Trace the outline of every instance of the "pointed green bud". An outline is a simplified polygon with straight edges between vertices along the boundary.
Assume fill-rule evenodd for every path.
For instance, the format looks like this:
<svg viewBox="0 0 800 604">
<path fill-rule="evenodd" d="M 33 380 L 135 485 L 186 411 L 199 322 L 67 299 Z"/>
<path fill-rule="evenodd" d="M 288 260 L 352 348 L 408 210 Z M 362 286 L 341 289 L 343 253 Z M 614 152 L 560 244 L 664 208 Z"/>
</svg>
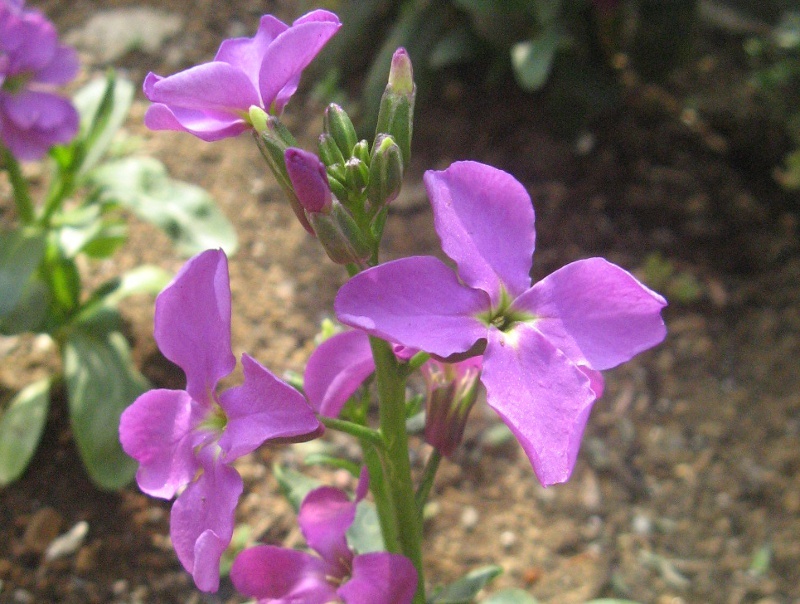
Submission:
<svg viewBox="0 0 800 604">
<path fill-rule="evenodd" d="M 358 227 L 351 215 L 337 200 L 334 200 L 329 214 L 311 214 L 309 218 L 318 238 L 326 253 L 333 262 L 344 265 L 354 263 L 360 265 L 371 256 L 372 250 L 367 239 Z"/>
<path fill-rule="evenodd" d="M 332 137 L 339 149 L 345 159 L 351 157 L 353 149 L 358 140 L 355 129 L 347 113 L 338 105 L 332 103 L 326 108 L 323 119 L 323 125 L 324 131 Z"/>
<path fill-rule="evenodd" d="M 379 135 L 375 142 L 369 168 L 369 180 L 366 192 L 370 205 L 370 210 L 373 214 L 396 198 L 401 189 L 403 176 L 403 163 L 401 150 L 390 135 Z"/>
<path fill-rule="evenodd" d="M 410 59 L 404 48 L 398 48 L 393 57 L 388 82 L 381 100 L 376 129 L 376 141 L 379 134 L 388 134 L 392 136 L 402 152 L 403 165 L 408 165 L 410 158 L 411 141 L 413 130 L 413 113 L 416 88 L 413 82 L 413 73 Z"/>
<path fill-rule="evenodd" d="M 329 168 L 328 171 L 328 180 L 331 191 L 336 198 L 342 201 L 347 200 L 348 196 L 346 187 L 344 183 L 344 168 L 341 172 L 341 177 L 337 174 L 333 174 Z"/>
</svg>

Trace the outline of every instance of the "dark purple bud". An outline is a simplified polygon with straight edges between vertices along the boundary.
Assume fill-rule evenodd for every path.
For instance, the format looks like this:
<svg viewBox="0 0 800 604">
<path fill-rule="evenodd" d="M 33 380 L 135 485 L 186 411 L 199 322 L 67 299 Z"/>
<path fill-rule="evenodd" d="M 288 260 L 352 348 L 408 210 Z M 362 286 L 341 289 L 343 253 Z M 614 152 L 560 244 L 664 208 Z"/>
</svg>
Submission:
<svg viewBox="0 0 800 604">
<path fill-rule="evenodd" d="M 332 197 L 325 166 L 314 153 L 290 146 L 285 152 L 284 157 L 288 175 L 300 203 L 308 214 L 328 213 L 331 207 Z"/>
</svg>

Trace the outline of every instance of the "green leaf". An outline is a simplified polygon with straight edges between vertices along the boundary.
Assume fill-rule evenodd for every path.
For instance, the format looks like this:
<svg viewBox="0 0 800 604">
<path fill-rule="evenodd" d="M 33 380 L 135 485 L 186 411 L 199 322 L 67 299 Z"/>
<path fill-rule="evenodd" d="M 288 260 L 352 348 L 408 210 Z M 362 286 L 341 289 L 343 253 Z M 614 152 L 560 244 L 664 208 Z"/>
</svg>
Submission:
<svg viewBox="0 0 800 604">
<path fill-rule="evenodd" d="M 115 311 L 107 310 L 88 321 L 77 323 L 68 333 L 62 349 L 65 378 L 68 392 L 71 425 L 78 448 L 90 478 L 100 488 L 112 490 L 121 488 L 133 478 L 137 464 L 123 452 L 118 439 L 119 420 L 122 411 L 150 386 L 133 365 L 126 340 L 117 329 L 121 319 Z"/>
<path fill-rule="evenodd" d="M 312 490 L 322 485 L 321 482 L 289 468 L 275 463 L 273 467 L 273 472 L 280 486 L 283 493 L 296 512 L 299 510 L 300 505 L 307 494 Z"/>
<path fill-rule="evenodd" d="M 221 248 L 231 255 L 237 247 L 236 234 L 231 224 L 217 207 L 208 193 L 202 188 L 170 178 L 163 164 L 152 158 L 138 157 L 123 159 L 103 164 L 88 175 L 89 182 L 97 188 L 100 201 L 120 204 L 130 209 L 141 218 L 149 221 L 163 229 L 183 255 L 191 255 L 210 248 Z"/>
<path fill-rule="evenodd" d="M 5 232 L 0 232 L 0 296 L 0 318 L 10 313 L 18 304 L 23 297 L 26 288 L 31 277 L 41 262 L 45 249 L 46 237 L 41 231 L 29 229 L 22 229 L 17 231 Z"/>
<path fill-rule="evenodd" d="M 561 41 L 561 36 L 556 27 L 549 27 L 538 36 L 527 41 L 515 44 L 511 50 L 511 61 L 517 81 L 522 88 L 529 91 L 537 90 L 544 86 L 551 71 L 556 51 Z"/>
<path fill-rule="evenodd" d="M 51 299 L 50 290 L 45 282 L 35 274 L 27 284 L 20 300 L 15 309 L 0 319 L 0 333 L 7 335 L 13 335 L 28 332 L 40 332 L 45 330 L 45 324 L 50 306 Z"/>
<path fill-rule="evenodd" d="M 94 79 L 78 91 L 73 98 L 73 102 L 81 117 L 81 127 L 79 139 L 85 145 L 83 158 L 77 172 L 83 175 L 96 165 L 106 152 L 114 136 L 127 118 L 134 95 L 134 85 L 126 80 L 117 78 L 112 72 L 105 78 Z"/>
<path fill-rule="evenodd" d="M 373 502 L 361 500 L 357 505 L 356 510 L 356 515 L 353 523 L 348 530 L 346 534 L 347 542 L 351 549 L 359 554 L 385 551 L 385 547 L 376 506 Z"/>
<path fill-rule="evenodd" d="M 20 477 L 28 465 L 36 450 L 45 426 L 50 399 L 50 378 L 45 378 L 27 386 L 13 398 L 0 417 L 0 486 L 5 486 Z"/>
<path fill-rule="evenodd" d="M 448 585 L 433 595 L 429 600 L 429 604 L 470 604 L 474 599 L 478 592 L 503 572 L 502 567 L 495 565 L 490 565 L 473 570 L 460 579 Z"/>
<path fill-rule="evenodd" d="M 105 305 L 115 306 L 126 297 L 136 294 L 157 294 L 170 282 L 172 275 L 162 268 L 152 265 L 142 265 L 127 272 L 113 281 L 116 286 L 104 296 L 103 300 Z"/>
<path fill-rule="evenodd" d="M 525 591 L 517 588 L 510 589 L 506 589 L 495 593 L 482 601 L 482 604 L 537 604 L 538 600 L 537 600 Z"/>
</svg>

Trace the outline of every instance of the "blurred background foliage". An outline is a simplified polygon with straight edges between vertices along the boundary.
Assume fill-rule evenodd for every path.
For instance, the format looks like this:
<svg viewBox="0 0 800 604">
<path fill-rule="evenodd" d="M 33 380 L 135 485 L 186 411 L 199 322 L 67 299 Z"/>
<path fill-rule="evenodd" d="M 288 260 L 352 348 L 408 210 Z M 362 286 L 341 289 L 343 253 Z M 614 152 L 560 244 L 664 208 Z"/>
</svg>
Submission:
<svg viewBox="0 0 800 604">
<path fill-rule="evenodd" d="M 372 131 L 393 51 L 403 45 L 412 57 L 418 89 L 417 104 L 422 104 L 433 90 L 432 82 L 445 70 L 454 71 L 470 83 L 486 87 L 505 85 L 511 77 L 523 89 L 535 94 L 552 117 L 555 128 L 572 137 L 582 132 L 595 119 L 620 105 L 626 81 L 662 84 L 679 68 L 692 59 L 701 22 L 725 33 L 751 77 L 742 84 L 770 121 L 780 125 L 781 135 L 794 142 L 794 151 L 785 152 L 783 166 L 774 166 L 774 178 L 786 188 L 800 188 L 800 5 L 797 0 L 330 0 L 323 4 L 341 15 L 344 26 L 320 58 L 320 67 L 328 74 L 321 85 L 327 98 L 339 86 L 358 91 L 363 103 L 351 109 L 363 137 Z"/>
</svg>

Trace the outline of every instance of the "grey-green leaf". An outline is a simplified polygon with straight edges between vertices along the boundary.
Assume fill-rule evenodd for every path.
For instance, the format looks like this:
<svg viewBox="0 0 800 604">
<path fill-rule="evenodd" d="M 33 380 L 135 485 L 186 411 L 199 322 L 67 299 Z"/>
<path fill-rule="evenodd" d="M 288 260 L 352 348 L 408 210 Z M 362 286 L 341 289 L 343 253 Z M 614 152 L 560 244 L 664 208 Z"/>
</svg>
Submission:
<svg viewBox="0 0 800 604">
<path fill-rule="evenodd" d="M 134 95 L 134 87 L 131 82 L 112 76 L 94 79 L 77 91 L 73 98 L 73 102 L 81 117 L 81 137 L 85 139 L 86 149 L 79 170 L 79 174 L 85 174 L 96 165 L 106 152 L 114 136 L 127 118 Z"/>
<path fill-rule="evenodd" d="M 375 504 L 369 501 L 360 501 L 357 506 L 355 519 L 346 534 L 348 544 L 353 551 L 360 554 L 385 551 L 385 546 L 381 530 L 379 518 Z"/>
<path fill-rule="evenodd" d="M 292 506 L 295 511 L 299 510 L 300 505 L 307 494 L 312 490 L 322 485 L 319 481 L 285 466 L 275 464 L 273 467 L 273 472 L 279 484 L 284 495 Z"/>
<path fill-rule="evenodd" d="M 41 262 L 45 250 L 46 236 L 41 231 L 29 229 L 21 229 L 16 231 L 6 232 L 0 232 L 0 318 L 4 317 L 14 309 L 22 298 L 30 278 Z"/>
<path fill-rule="evenodd" d="M 537 604 L 538 601 L 528 593 L 521 589 L 515 588 L 510 589 L 506 589 L 495 593 L 482 601 L 482 604 Z"/>
<path fill-rule="evenodd" d="M 50 398 L 50 379 L 46 378 L 28 385 L 14 396 L 0 417 L 0 486 L 4 486 L 19 478 L 27 467 L 36 450 L 45 426 Z"/>
<path fill-rule="evenodd" d="M 522 88 L 529 91 L 540 89 L 546 83 L 552 67 L 556 51 L 561 41 L 561 36 L 555 27 L 550 27 L 537 37 L 514 45 L 511 50 L 511 59 L 516 79 Z"/>
<path fill-rule="evenodd" d="M 117 203 L 128 208 L 141 218 L 149 221 L 163 229 L 172 240 L 179 252 L 188 256 L 210 248 L 221 248 L 231 255 L 237 248 L 236 234 L 232 226 L 215 204 L 208 192 L 197 186 L 170 178 L 163 164 L 153 158 L 141 157 L 131 157 L 103 164 L 88 175 L 89 182 L 96 187 L 102 202 Z"/>
<path fill-rule="evenodd" d="M 495 565 L 490 565 L 473 570 L 460 579 L 448 585 L 443 589 L 435 594 L 429 601 L 429 604 L 469 604 L 473 602 L 476 595 L 482 589 L 489 583 L 503 572 L 502 567 Z"/>
<path fill-rule="evenodd" d="M 90 477 L 98 487 L 109 490 L 119 489 L 131 480 L 136 470 L 136 463 L 122 451 L 118 436 L 119 419 L 124 409 L 149 387 L 148 382 L 133 365 L 127 342 L 121 333 L 115 329 L 118 319 L 115 313 L 107 310 L 104 316 L 94 316 L 93 320 L 76 324 L 68 334 L 62 350 L 65 376 L 69 399 L 70 419 L 77 446 Z"/>
</svg>

